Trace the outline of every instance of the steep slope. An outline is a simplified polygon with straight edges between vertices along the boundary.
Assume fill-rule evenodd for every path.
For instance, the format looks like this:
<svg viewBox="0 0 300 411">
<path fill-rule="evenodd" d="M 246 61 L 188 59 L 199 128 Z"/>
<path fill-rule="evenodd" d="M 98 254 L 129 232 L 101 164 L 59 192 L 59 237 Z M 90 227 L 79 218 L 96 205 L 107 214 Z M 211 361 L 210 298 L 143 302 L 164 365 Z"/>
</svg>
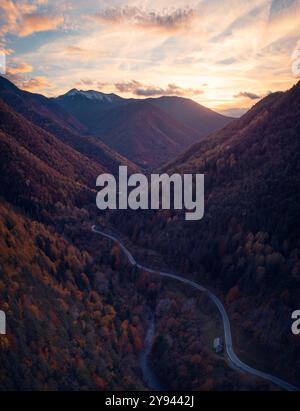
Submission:
<svg viewBox="0 0 300 411">
<path fill-rule="evenodd" d="M 86 132 L 86 128 L 74 117 L 69 114 L 58 105 L 53 99 L 49 99 L 42 95 L 25 91 L 20 89 L 7 79 L 1 76 L 0 77 L 0 98 L 15 109 L 19 113 L 35 124 L 47 127 L 47 123 L 51 122 L 63 128 L 81 133 Z"/>
<path fill-rule="evenodd" d="M 143 296 L 139 296 L 132 284 L 132 275 L 125 265 L 121 267 L 118 251 L 91 235 L 89 219 L 94 219 L 95 209 L 95 194 L 92 190 L 97 174 L 107 170 L 78 152 L 48 132 L 30 122 L 0 100 L 0 307 L 5 313 L 7 320 L 7 335 L 0 335 L 0 390 L 89 390 L 145 388 L 137 371 L 138 355 L 141 348 L 148 307 Z M 134 320 L 123 314 L 136 310 Z M 125 282 L 121 285 L 120 278 Z"/>
<path fill-rule="evenodd" d="M 95 179 L 97 175 L 105 171 L 105 168 L 91 161 L 50 134 L 28 122 L 25 118 L 16 113 L 0 100 L 0 128 L 1 160 L 1 195 L 8 199 L 12 203 L 20 205 L 33 212 L 44 209 L 48 209 L 59 201 L 65 204 L 83 204 L 91 201 L 91 190 L 95 185 Z"/>
<path fill-rule="evenodd" d="M 103 117 L 99 119 L 96 127 L 94 133 L 112 148 L 141 166 L 149 168 L 158 166 L 169 160 L 197 139 L 198 135 L 196 131 L 181 124 L 158 108 L 146 101 L 138 101 L 117 107 L 107 112 Z"/>
<path fill-rule="evenodd" d="M 13 138 L 16 144 L 21 148 L 23 147 L 54 169 L 66 175 L 91 187 L 94 187 L 94 180 L 98 173 L 103 172 L 107 169 L 99 164 L 90 160 L 51 134 L 38 127 L 31 123 L 0 100 L 0 117 L 1 121 L 0 126 L 1 131 Z"/>
<path fill-rule="evenodd" d="M 297 385 L 300 381 L 300 369 L 297 359 L 300 354 L 299 340 L 291 332 L 291 314 L 298 306 L 300 298 L 300 237 L 300 83 L 285 93 L 275 93 L 265 98 L 242 117 L 191 147 L 162 170 L 171 173 L 205 173 L 205 214 L 201 221 L 185 222 L 183 213 L 173 211 L 157 212 L 126 213 L 126 217 L 116 214 L 112 215 L 112 221 L 124 230 L 143 246 L 152 247 L 161 252 L 178 268 L 219 293 L 229 311 L 233 323 L 234 337 L 241 351 L 240 355 L 254 366 L 276 373 Z M 127 223 L 120 225 L 121 218 Z"/>
<path fill-rule="evenodd" d="M 174 96 L 146 99 L 124 99 L 114 94 L 106 94 L 91 90 L 85 91 L 74 89 L 54 100 L 68 112 L 86 126 L 91 134 L 99 138 L 115 150 L 143 167 L 150 168 L 156 167 L 171 159 L 193 142 L 197 141 L 203 136 L 228 124 L 233 119 L 221 115 L 188 99 Z"/>
<path fill-rule="evenodd" d="M 84 230 L 79 219 L 80 213 L 74 206 L 69 208 L 62 217 L 71 223 L 62 225 L 64 233 L 59 232 L 55 226 L 48 221 L 47 225 L 34 221 L 24 214 L 24 208 L 15 208 L 0 197 L 0 309 L 6 313 L 7 325 L 7 335 L 0 335 L 0 391 L 57 390 L 71 391 L 86 390 L 129 390 L 133 388 L 141 390 L 146 388 L 137 372 L 138 356 L 141 349 L 147 311 L 145 296 L 138 295 L 133 285 L 131 272 L 125 267 L 121 269 L 115 265 L 113 257 L 109 257 L 112 251 L 107 244 L 92 236 L 88 228 Z M 124 313 L 135 311 L 135 315 L 131 317 Z"/>
<path fill-rule="evenodd" d="M 54 99 L 61 107 L 77 119 L 91 131 L 93 131 L 97 124 L 99 117 L 103 115 L 106 111 L 119 105 L 127 102 L 128 101 L 114 94 L 107 94 L 91 90 L 87 91 L 73 89 Z"/>
<path fill-rule="evenodd" d="M 66 113 L 53 99 L 49 99 L 41 95 L 31 93 L 18 89 L 15 85 L 4 78 L 0 76 L 0 98 L 14 110 L 36 126 L 50 133 L 77 151 L 90 159 L 92 164 L 97 163 L 100 168 L 104 168 L 113 173 L 117 173 L 119 165 L 127 165 L 130 172 L 135 172 L 138 170 L 137 166 L 108 147 L 98 139 L 91 137 L 85 136 L 87 129 L 72 116 Z"/>
<path fill-rule="evenodd" d="M 202 137 L 218 129 L 222 128 L 231 122 L 234 118 L 227 117 L 217 113 L 189 99 L 181 97 L 171 96 L 164 96 L 162 97 L 148 100 L 152 104 L 161 109 L 181 123 L 186 126 L 197 130 L 199 137 Z"/>
</svg>

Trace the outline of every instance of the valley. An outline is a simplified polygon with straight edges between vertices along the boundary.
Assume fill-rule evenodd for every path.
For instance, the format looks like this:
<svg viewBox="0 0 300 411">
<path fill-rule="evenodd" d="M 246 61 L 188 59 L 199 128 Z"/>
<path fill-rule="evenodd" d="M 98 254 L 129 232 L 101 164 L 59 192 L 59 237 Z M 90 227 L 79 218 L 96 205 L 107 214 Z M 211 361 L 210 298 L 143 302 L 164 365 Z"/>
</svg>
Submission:
<svg viewBox="0 0 300 411">
<path fill-rule="evenodd" d="M 297 362 L 300 346 L 290 329 L 290 317 L 299 300 L 299 100 L 299 83 L 287 92 L 270 94 L 239 119 L 231 121 L 205 136 L 192 132 L 198 113 L 206 110 L 183 99 L 171 99 L 122 102 L 107 115 L 96 123 L 107 137 L 102 137 L 52 99 L 21 90 L 4 78 L 0 78 L 0 97 L 1 197 L 0 206 L 1 248 L 0 309 L 7 314 L 8 334 L 0 336 L 1 386 L 5 389 L 63 390 L 67 388 L 88 390 L 121 389 L 131 390 L 148 388 L 141 369 L 140 358 L 147 332 L 154 333 L 152 349 L 146 352 L 151 368 L 162 385 L 172 389 L 213 390 L 276 390 L 274 383 L 285 389 L 298 386 L 300 371 Z M 134 173 L 155 171 L 170 174 L 202 173 L 205 177 L 205 213 L 200 221 L 185 221 L 183 210 L 96 210 L 96 176 L 107 173 L 116 177 L 120 166 L 127 166 L 128 178 Z M 222 333 L 222 317 L 225 328 L 226 356 L 217 356 L 212 350 L 212 340 Z M 92 224 L 104 226 L 108 237 L 113 240 L 115 229 L 120 233 L 122 242 L 112 245 L 90 230 Z M 136 139 L 146 125 L 155 125 L 147 130 L 150 140 L 158 138 L 157 145 Z M 178 104 L 182 107 L 180 126 L 172 120 L 172 127 L 166 126 Z M 95 95 L 81 95 L 76 89 L 66 99 L 86 99 L 93 104 Z M 124 119 L 132 121 L 131 139 L 126 137 Z M 151 313 L 155 313 L 155 331 L 151 330 Z M 166 144 L 173 148 L 160 158 Z M 96 94 L 97 100 L 106 104 L 105 99 Z M 185 117 L 189 109 L 195 114 Z M 11 372 L 10 363 L 17 364 Z"/>
<path fill-rule="evenodd" d="M 84 124 L 90 134 L 98 138 L 111 148 L 135 163 L 140 167 L 148 170 L 160 166 L 178 154 L 182 149 L 204 137 L 207 133 L 222 127 L 231 122 L 232 118 L 223 116 L 187 99 L 176 97 L 149 99 L 123 99 L 117 95 L 88 91 L 83 91 L 75 89 L 53 100 L 59 104 L 71 115 Z M 181 113 L 179 120 L 177 113 Z"/>
<path fill-rule="evenodd" d="M 174 273 L 170 273 L 154 270 L 151 268 L 146 267 L 136 261 L 130 252 L 115 235 L 107 234 L 100 226 L 100 228 L 94 225 L 91 228 L 93 232 L 97 233 L 114 241 L 120 246 L 132 265 L 137 266 L 138 269 L 143 270 L 152 274 L 173 279 L 174 280 L 179 281 L 200 291 L 207 295 L 217 307 L 221 315 L 223 324 L 227 355 L 232 367 L 237 370 L 251 374 L 255 376 L 269 381 L 283 389 L 290 391 L 298 391 L 300 389 L 279 378 L 255 369 L 242 362 L 235 353 L 232 340 L 230 322 L 228 316 L 224 307 L 219 299 L 209 290 L 197 283 Z"/>
<path fill-rule="evenodd" d="M 254 352 L 252 356 L 258 369 L 262 366 L 276 374 L 281 375 L 296 385 L 299 378 L 299 368 L 287 364 L 296 364 L 299 353 L 299 343 L 291 331 L 291 315 L 299 300 L 299 262 L 299 200 L 299 100 L 299 83 L 285 93 L 276 93 L 267 97 L 253 107 L 249 112 L 223 129 L 210 135 L 184 152 L 174 161 L 162 168 L 163 172 L 180 174 L 198 172 L 205 174 L 205 212 L 203 220 L 193 223 L 184 221 L 182 212 L 174 210 L 148 211 L 112 213 L 109 218 L 110 223 L 139 246 L 151 249 L 162 254 L 168 266 L 194 280 L 201 279 L 201 283 L 217 292 L 228 311 L 233 323 L 233 339 L 244 343 L 243 351 L 252 351 L 254 346 L 260 347 L 258 359 Z"/>
</svg>

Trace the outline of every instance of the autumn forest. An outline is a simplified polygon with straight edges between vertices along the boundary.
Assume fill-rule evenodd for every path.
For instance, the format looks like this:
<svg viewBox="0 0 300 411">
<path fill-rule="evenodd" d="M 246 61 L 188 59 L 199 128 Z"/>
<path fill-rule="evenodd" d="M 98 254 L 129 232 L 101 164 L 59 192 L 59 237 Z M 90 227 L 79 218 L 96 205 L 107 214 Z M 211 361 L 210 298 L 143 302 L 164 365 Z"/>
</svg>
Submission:
<svg viewBox="0 0 300 411">
<path fill-rule="evenodd" d="M 149 99 L 133 101 L 119 98 L 94 101 L 74 91 L 56 99 L 22 90 L 4 77 L 0 77 L 0 308 L 7 315 L 7 333 L 0 336 L 0 390 L 144 390 L 155 389 L 209 391 L 214 390 L 281 390 L 276 384 L 232 367 L 224 349 L 219 353 L 214 350 L 214 340 L 218 337 L 224 342 L 222 318 L 217 308 L 205 293 L 131 265 L 119 244 L 91 231 L 93 224 L 118 237 L 140 263 L 157 270 L 167 270 L 203 285 L 220 299 L 229 317 L 235 352 L 242 361 L 259 370 L 273 375 L 300 387 L 300 338 L 291 334 L 291 313 L 300 306 L 300 281 L 300 82 L 286 92 L 273 93 L 262 99 L 239 119 L 223 116 L 185 98 Z M 102 173 L 117 174 L 120 165 L 127 165 L 129 175 L 137 172 L 200 173 L 205 175 L 205 214 L 200 221 L 186 221 L 182 210 L 99 210 L 96 205 L 96 177 Z M 147 378 L 150 371 L 155 377 L 154 383 Z M 182 114 L 174 119 L 174 107 Z M 154 332 L 149 343 L 149 331 Z"/>
</svg>

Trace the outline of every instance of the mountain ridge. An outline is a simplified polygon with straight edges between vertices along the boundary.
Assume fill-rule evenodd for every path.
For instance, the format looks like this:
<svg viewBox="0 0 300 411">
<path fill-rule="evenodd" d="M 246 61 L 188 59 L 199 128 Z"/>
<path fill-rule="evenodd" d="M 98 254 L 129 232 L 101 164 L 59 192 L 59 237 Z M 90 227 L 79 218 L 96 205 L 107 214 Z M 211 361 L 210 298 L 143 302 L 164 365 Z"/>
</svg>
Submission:
<svg viewBox="0 0 300 411">
<path fill-rule="evenodd" d="M 127 165 L 130 172 L 138 172 L 138 167 L 127 159 L 114 151 L 100 140 L 87 135 L 87 129 L 72 116 L 64 111 L 56 102 L 41 95 L 21 90 L 8 80 L 0 76 L 0 98 L 11 108 L 25 118 L 32 124 L 51 134 L 83 155 L 91 159 L 92 163 L 98 163 L 98 165 L 110 172 L 117 173 L 119 165 Z"/>
<path fill-rule="evenodd" d="M 300 378 L 300 366 L 293 366 L 300 353 L 300 347 L 290 329 L 290 317 L 300 298 L 300 237 L 300 86 L 300 81 L 288 91 L 275 93 L 260 101 L 244 115 L 222 129 L 210 134 L 159 170 L 169 174 L 200 173 L 205 175 L 205 211 L 202 220 L 191 222 L 184 221 L 184 212 L 173 210 L 126 212 L 124 216 L 113 212 L 109 220 L 141 246 L 161 253 L 175 271 L 185 272 L 188 277 L 200 281 L 220 296 L 228 311 L 235 333 L 233 337 L 240 348 L 239 356 L 243 359 L 244 352 L 253 353 L 253 366 L 275 372 L 298 386 Z M 172 360 L 165 351 L 166 363 Z"/>
<path fill-rule="evenodd" d="M 210 132 L 223 127 L 234 119 L 215 112 L 187 98 L 172 96 L 168 96 L 156 98 L 126 99 L 112 93 L 107 94 L 91 90 L 84 91 L 72 89 L 63 95 L 55 98 L 55 101 L 87 127 L 90 134 L 102 140 L 106 144 L 140 166 L 148 169 L 152 169 L 161 165 L 175 156 L 181 151 Z M 140 119 L 143 114 L 144 120 Z"/>
<path fill-rule="evenodd" d="M 63 94 L 57 97 L 59 100 L 59 98 L 68 97 L 73 97 L 80 96 L 85 97 L 92 100 L 96 100 L 103 101 L 112 102 L 115 100 L 123 100 L 123 98 L 113 93 L 105 93 L 93 90 L 80 90 L 76 88 L 74 88 Z"/>
<path fill-rule="evenodd" d="M 165 162 L 168 158 L 173 157 L 186 147 L 198 139 L 198 135 L 196 131 L 178 122 L 158 108 L 153 105 L 146 100 L 140 102 L 132 101 L 125 105 L 121 105 L 107 112 L 103 116 L 99 118 L 95 133 L 103 142 L 126 157 L 135 162 L 142 167 L 151 168 L 156 167 Z"/>
</svg>

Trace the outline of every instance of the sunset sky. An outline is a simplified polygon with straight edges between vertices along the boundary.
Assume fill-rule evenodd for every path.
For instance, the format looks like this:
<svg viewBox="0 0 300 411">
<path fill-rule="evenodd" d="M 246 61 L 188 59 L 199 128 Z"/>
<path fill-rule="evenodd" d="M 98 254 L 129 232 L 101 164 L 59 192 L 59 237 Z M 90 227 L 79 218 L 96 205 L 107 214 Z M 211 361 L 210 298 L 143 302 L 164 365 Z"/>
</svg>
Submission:
<svg viewBox="0 0 300 411">
<path fill-rule="evenodd" d="M 148 96 L 173 95 L 185 96 L 220 112 L 237 116 L 272 91 L 285 90 L 298 80 L 291 67 L 300 46 L 300 0 L 201 0 L 195 1 L 173 0 L 144 0 L 140 1 L 100 0 L 69 1 L 63 0 L 0 0 L 0 49 L 5 52 L 7 61 L 7 76 L 19 86 L 30 91 L 42 93 L 49 96 L 62 94 L 74 87 L 82 89 L 93 89 L 105 92 L 114 92 L 125 97 L 143 98 Z"/>
</svg>

